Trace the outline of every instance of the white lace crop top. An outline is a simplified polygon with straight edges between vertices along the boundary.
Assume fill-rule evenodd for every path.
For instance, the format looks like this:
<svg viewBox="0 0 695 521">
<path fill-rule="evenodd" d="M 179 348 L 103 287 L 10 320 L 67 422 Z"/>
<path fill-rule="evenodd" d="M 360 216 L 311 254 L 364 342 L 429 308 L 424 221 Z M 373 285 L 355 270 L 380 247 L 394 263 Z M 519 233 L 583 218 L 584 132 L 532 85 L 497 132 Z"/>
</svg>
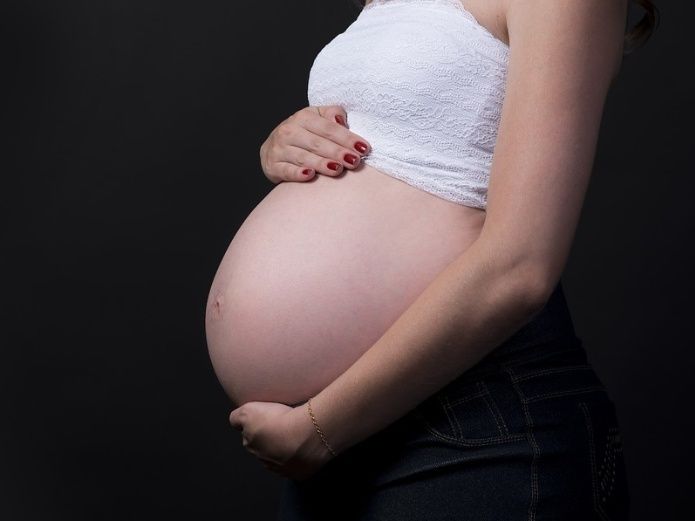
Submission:
<svg viewBox="0 0 695 521">
<path fill-rule="evenodd" d="M 354 22 L 327 44 L 315 58 L 309 74 L 308 97 L 310 105 L 341 105 L 347 112 L 349 129 L 368 140 L 373 150 L 362 161 L 382 172 L 427 192 L 456 203 L 482 209 L 486 208 L 489 174 L 504 95 L 509 47 L 478 22 L 459 0 L 373 0 L 362 9 Z"/>
</svg>

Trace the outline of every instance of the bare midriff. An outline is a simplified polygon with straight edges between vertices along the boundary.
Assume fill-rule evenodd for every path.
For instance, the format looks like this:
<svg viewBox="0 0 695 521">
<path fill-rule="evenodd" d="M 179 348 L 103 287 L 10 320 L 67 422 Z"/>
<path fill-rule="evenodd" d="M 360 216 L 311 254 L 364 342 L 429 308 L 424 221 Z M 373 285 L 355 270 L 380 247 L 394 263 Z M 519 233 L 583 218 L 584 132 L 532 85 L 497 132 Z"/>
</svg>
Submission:
<svg viewBox="0 0 695 521">
<path fill-rule="evenodd" d="M 249 401 L 270 401 L 297 405 L 321 391 L 370 348 L 450 262 L 466 250 L 479 235 L 486 215 L 484 210 L 457 204 L 419 189 L 364 164 L 359 169 L 334 177 L 319 175 L 309 182 L 281 182 L 257 205 L 237 231 L 222 260 L 212 284 L 206 310 L 206 328 L 208 348 L 213 368 L 225 392 L 238 406 Z"/>
</svg>

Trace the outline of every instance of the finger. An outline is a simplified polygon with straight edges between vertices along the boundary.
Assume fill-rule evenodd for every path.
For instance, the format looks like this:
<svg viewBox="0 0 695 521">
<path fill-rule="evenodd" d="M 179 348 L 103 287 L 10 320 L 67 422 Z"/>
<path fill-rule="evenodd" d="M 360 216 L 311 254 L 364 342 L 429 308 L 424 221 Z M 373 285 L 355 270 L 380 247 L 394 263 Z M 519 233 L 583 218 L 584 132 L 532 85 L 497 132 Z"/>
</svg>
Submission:
<svg viewBox="0 0 695 521">
<path fill-rule="evenodd" d="M 359 166 L 361 159 L 359 156 L 351 152 L 340 152 L 334 155 L 343 155 L 343 161 L 337 161 L 330 157 L 323 157 L 323 152 L 320 156 L 301 147 L 289 146 L 284 151 L 284 156 L 288 162 L 295 164 L 301 167 L 308 167 L 323 175 L 334 176 L 340 175 L 346 167 L 353 169 Z"/>
<path fill-rule="evenodd" d="M 288 179 L 301 181 L 312 178 L 314 173 L 318 170 L 321 173 L 335 174 L 335 171 L 327 167 L 328 162 L 334 161 L 332 158 L 328 159 L 311 152 L 300 146 L 288 145 L 278 145 L 270 158 L 271 163 L 273 170 L 281 172 L 281 175 Z M 307 132 L 297 126 L 296 133 L 305 133 Z M 307 133 L 306 139 L 312 139 L 311 134 Z M 297 139 L 301 142 L 301 137 Z M 309 172 L 305 173 L 306 168 Z"/>
<path fill-rule="evenodd" d="M 319 107 L 321 115 L 326 119 L 330 121 L 335 121 L 339 124 L 349 129 L 349 125 L 347 121 L 347 114 L 345 110 L 339 105 L 332 105 L 326 106 Z"/>
<path fill-rule="evenodd" d="M 266 461 L 261 460 L 262 465 L 263 463 L 264 468 L 280 476 L 288 477 L 288 469 L 282 465 L 278 465 L 272 462 Z"/>
<path fill-rule="evenodd" d="M 311 133 L 315 134 L 335 143 L 352 152 L 357 152 L 361 155 L 365 155 L 369 154 L 371 150 L 371 146 L 368 141 L 361 136 L 352 132 L 334 121 L 329 120 L 321 116 L 326 110 L 320 108 L 315 111 L 307 111 L 295 119 L 298 125 Z"/>
<path fill-rule="evenodd" d="M 309 117 L 304 121 L 302 126 L 310 132 L 323 137 L 353 152 L 357 152 L 361 155 L 366 155 L 371 151 L 371 147 L 367 140 L 336 123 L 325 118 L 313 118 Z"/>
<path fill-rule="evenodd" d="M 232 411 L 229 416 L 229 421 L 231 426 L 236 430 L 243 431 L 243 422 L 241 418 L 242 414 L 240 410 L 242 408 L 237 408 Z"/>
<path fill-rule="evenodd" d="M 294 134 L 292 140 L 287 143 L 287 148 L 283 150 L 278 150 L 278 154 L 283 154 L 282 160 L 301 165 L 301 161 L 306 161 L 307 165 L 325 175 L 339 175 L 344 168 L 355 169 L 361 164 L 362 156 L 354 150 L 346 148 L 326 138 L 299 127 Z M 339 163 L 340 168 L 332 168 L 331 163 Z M 307 152 L 318 158 L 305 154 Z"/>
<path fill-rule="evenodd" d="M 311 180 L 315 177 L 316 173 L 315 169 L 309 167 L 301 166 L 288 162 L 278 162 L 274 164 L 273 170 L 279 178 L 285 181 L 290 181 L 299 182 Z"/>
<path fill-rule="evenodd" d="M 258 459 L 264 463 L 264 465 L 265 465 L 276 468 L 280 467 L 281 465 L 280 463 L 272 459 L 264 457 L 258 456 Z"/>
</svg>

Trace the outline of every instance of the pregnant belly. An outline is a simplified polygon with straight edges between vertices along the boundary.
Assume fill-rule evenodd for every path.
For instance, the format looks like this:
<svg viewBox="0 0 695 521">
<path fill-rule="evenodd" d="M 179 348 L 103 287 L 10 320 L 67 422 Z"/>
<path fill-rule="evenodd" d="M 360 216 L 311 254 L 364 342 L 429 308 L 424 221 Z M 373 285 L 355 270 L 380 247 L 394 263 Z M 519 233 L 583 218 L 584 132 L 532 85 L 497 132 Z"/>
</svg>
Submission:
<svg viewBox="0 0 695 521">
<path fill-rule="evenodd" d="M 438 274 L 478 237 L 486 212 L 447 201 L 409 185 L 365 165 L 335 178 L 321 175 L 306 183 L 281 182 L 254 208 L 233 238 L 213 280 L 206 309 L 206 330 L 209 355 L 216 375 L 228 396 L 238 405 L 251 401 L 272 401 L 295 405 L 318 393 L 371 347 Z"/>
</svg>

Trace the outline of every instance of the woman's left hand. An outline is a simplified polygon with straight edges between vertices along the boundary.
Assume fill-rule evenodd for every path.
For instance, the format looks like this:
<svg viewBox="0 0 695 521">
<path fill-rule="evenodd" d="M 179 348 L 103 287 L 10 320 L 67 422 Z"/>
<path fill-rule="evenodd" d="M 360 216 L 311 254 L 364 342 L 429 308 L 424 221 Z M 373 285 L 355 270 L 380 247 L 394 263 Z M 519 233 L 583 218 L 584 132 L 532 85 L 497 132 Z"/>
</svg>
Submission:
<svg viewBox="0 0 695 521">
<path fill-rule="evenodd" d="M 314 474 L 333 457 L 323 444 L 304 405 L 295 407 L 273 402 L 252 401 L 246 403 L 230 412 L 229 420 L 232 427 L 242 432 L 242 444 L 252 454 L 262 461 L 265 468 L 290 479 L 303 480 Z"/>
</svg>

